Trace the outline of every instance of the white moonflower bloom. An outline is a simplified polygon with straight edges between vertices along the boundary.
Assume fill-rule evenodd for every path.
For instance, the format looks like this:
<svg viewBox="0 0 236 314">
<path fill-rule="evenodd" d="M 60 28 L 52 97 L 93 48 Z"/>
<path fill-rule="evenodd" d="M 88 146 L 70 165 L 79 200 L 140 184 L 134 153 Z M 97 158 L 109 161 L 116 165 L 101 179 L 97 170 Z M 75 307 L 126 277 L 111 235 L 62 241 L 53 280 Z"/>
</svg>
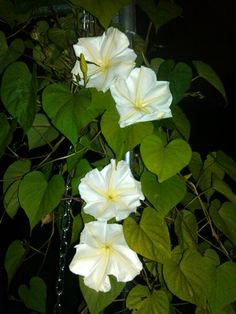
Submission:
<svg viewBox="0 0 236 314">
<path fill-rule="evenodd" d="M 80 57 L 81 52 L 84 55 L 87 62 L 88 70 L 87 74 L 88 80 L 87 87 L 94 87 L 104 92 L 108 90 L 113 82 L 118 78 L 126 78 L 135 65 L 136 55 L 132 49 L 128 48 L 129 42 L 127 36 L 116 28 L 110 27 L 102 36 L 94 37 L 79 38 L 78 43 L 73 46 L 76 56 Z M 83 75 L 81 70 L 79 61 L 76 61 L 76 63 L 72 70 L 72 74 L 75 76 L 79 74 L 80 78 L 79 84 L 83 84 Z"/>
<path fill-rule="evenodd" d="M 98 169 L 94 169 L 87 173 L 84 178 L 82 178 L 78 188 L 82 199 L 87 203 L 84 208 L 84 212 L 89 214 L 100 220 L 108 220 L 115 217 L 117 221 L 124 219 L 129 216 L 130 212 L 135 212 L 138 206 L 140 206 L 140 200 L 144 200 L 144 196 L 141 189 L 141 183 L 134 179 L 127 161 L 119 161 L 116 165 L 116 161 L 112 159 L 110 164 L 106 165 L 100 172 Z"/>
<path fill-rule="evenodd" d="M 169 88 L 169 82 L 165 81 L 157 81 L 155 72 L 147 67 L 141 66 L 142 67 L 133 69 L 126 80 L 119 79 L 110 88 L 112 96 L 116 103 L 116 107 L 120 116 L 119 126 L 124 127 L 139 122 L 157 120 L 170 117 L 172 116 L 170 108 L 172 100 L 172 95 Z"/>
<path fill-rule="evenodd" d="M 108 292 L 111 288 L 110 281 L 108 275 L 114 275 L 117 279 L 118 282 L 126 282 L 131 280 L 139 274 L 142 269 L 142 265 L 136 253 L 129 248 L 124 237 L 122 225 L 116 224 L 107 224 L 106 222 L 94 221 L 85 224 L 84 230 L 81 233 L 80 244 L 75 246 L 76 252 L 69 266 L 70 271 L 76 274 L 83 276 L 85 285 L 97 291 Z"/>
</svg>

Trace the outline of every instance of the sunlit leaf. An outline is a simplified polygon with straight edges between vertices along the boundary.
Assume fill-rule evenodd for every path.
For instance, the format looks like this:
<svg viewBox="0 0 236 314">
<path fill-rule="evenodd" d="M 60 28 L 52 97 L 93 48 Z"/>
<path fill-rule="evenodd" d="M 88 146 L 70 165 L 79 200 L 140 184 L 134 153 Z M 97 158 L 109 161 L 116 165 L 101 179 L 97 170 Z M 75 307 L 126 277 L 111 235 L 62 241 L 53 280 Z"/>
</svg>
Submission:
<svg viewBox="0 0 236 314">
<path fill-rule="evenodd" d="M 25 132 L 27 132 L 31 126 L 33 122 L 35 115 L 35 96 L 34 91 L 32 85 L 32 76 L 26 64 L 22 62 L 15 62 L 10 65 L 3 74 L 1 88 L 1 95 L 2 101 L 4 105 L 7 110 L 13 117 L 17 119 L 18 123 L 21 125 Z"/>
<path fill-rule="evenodd" d="M 32 171 L 24 177 L 20 184 L 19 189 L 19 199 L 20 203 L 26 214 L 29 220 L 30 224 L 32 230 L 35 225 L 45 216 L 58 206 L 64 191 L 64 181 L 61 175 L 54 175 L 48 183 L 43 173 L 39 171 Z"/>
<path fill-rule="evenodd" d="M 157 313 L 160 314 L 166 314 L 170 313 L 169 306 L 169 302 L 167 294 L 162 290 L 156 290 L 150 291 L 147 286 L 139 285 L 137 285 L 130 291 L 126 300 L 126 305 L 128 309 L 132 310 L 132 313 L 143 314 Z"/>
<path fill-rule="evenodd" d="M 198 75 L 207 81 L 219 91 L 224 98 L 227 103 L 227 98 L 224 86 L 220 78 L 217 74 L 212 68 L 212 67 L 205 63 L 201 61 L 192 61 L 198 73 Z"/>
<path fill-rule="evenodd" d="M 112 276 L 108 276 L 111 282 L 111 290 L 105 293 L 103 292 L 97 292 L 94 290 L 90 288 L 85 285 L 82 277 L 80 277 L 80 287 L 84 298 L 88 306 L 90 313 L 91 314 L 98 314 L 116 299 L 123 289 L 125 285 L 125 283 L 119 282 Z"/>
<path fill-rule="evenodd" d="M 128 244 L 134 251 L 143 256 L 152 260 L 163 263 L 170 257 L 170 241 L 168 228 L 166 223 L 162 216 L 152 208 L 150 207 L 144 209 L 139 225 L 133 218 L 129 217 L 124 220 L 124 233 L 126 240 Z"/>
<path fill-rule="evenodd" d="M 8 284 L 9 286 L 11 282 L 14 275 L 19 267 L 23 261 L 24 256 L 26 251 L 22 244 L 23 243 L 19 240 L 16 240 L 12 242 L 7 249 L 6 256 L 5 254 L 4 266 L 6 270 L 8 278 Z"/>
<path fill-rule="evenodd" d="M 40 313 L 45 314 L 46 310 L 47 288 L 45 282 L 39 277 L 32 277 L 30 280 L 29 287 L 25 285 L 20 285 L 18 291 L 20 298 L 28 309 L 34 310 Z"/>
<path fill-rule="evenodd" d="M 188 143 L 181 139 L 176 139 L 172 141 L 166 146 L 163 145 L 161 138 L 155 135 L 151 135 L 146 137 L 145 137 L 141 145 L 141 154 L 144 162 L 147 168 L 152 172 L 158 175 L 159 182 L 162 182 L 173 176 L 185 167 L 189 162 L 191 158 L 191 149 Z"/>
</svg>

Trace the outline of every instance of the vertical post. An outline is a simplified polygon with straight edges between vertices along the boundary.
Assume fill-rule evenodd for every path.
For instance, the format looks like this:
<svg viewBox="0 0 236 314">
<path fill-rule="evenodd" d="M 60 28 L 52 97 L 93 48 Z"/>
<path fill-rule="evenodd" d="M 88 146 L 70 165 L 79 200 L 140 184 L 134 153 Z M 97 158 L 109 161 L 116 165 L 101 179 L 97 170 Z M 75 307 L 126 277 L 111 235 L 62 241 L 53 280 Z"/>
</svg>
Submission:
<svg viewBox="0 0 236 314">
<path fill-rule="evenodd" d="M 128 5 L 121 9 L 118 15 L 118 21 L 124 28 L 124 30 L 129 40 L 131 49 L 134 45 L 133 43 L 134 39 L 134 36 L 136 32 L 136 11 L 134 3 L 132 3 Z M 132 151 L 131 153 L 130 151 L 125 154 L 125 160 L 130 166 L 131 162 L 132 156 Z"/>
</svg>

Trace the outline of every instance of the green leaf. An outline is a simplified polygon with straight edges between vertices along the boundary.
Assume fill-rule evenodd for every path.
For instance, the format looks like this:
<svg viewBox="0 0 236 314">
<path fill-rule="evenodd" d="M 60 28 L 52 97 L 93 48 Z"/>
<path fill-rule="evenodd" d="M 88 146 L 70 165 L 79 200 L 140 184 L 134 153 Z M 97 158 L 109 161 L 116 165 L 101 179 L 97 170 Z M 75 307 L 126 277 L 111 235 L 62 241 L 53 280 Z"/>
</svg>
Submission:
<svg viewBox="0 0 236 314">
<path fill-rule="evenodd" d="M 70 140 L 73 145 L 75 145 L 77 141 L 80 134 L 81 129 L 85 127 L 90 122 L 95 118 L 97 113 L 92 110 L 91 105 L 91 96 L 89 90 L 82 90 L 74 95 L 70 92 L 69 87 L 61 83 L 55 84 L 50 85 L 44 90 L 43 95 L 43 107 L 48 116 L 52 119 L 52 123 Z"/>
<path fill-rule="evenodd" d="M 36 115 L 32 126 L 27 133 L 29 148 L 30 149 L 36 148 L 48 144 L 50 145 L 50 142 L 54 140 L 58 137 L 58 133 L 56 129 L 50 124 L 47 118 L 44 114 L 38 113 Z"/>
<path fill-rule="evenodd" d="M 152 60 L 151 58 L 150 67 L 151 69 L 157 73 L 158 73 L 158 71 L 160 66 L 165 60 L 161 58 L 153 58 Z"/>
<path fill-rule="evenodd" d="M 76 166 L 75 173 L 73 177 L 71 182 L 72 190 L 72 195 L 75 195 L 79 193 L 78 190 L 78 186 L 80 182 L 81 178 L 85 176 L 87 172 L 88 172 L 93 169 L 92 168 L 88 161 L 85 159 L 81 159 L 77 164 Z"/>
<path fill-rule="evenodd" d="M 22 62 L 16 62 L 8 66 L 6 70 L 3 75 L 1 87 L 1 93 L 2 101 L 4 105 L 7 110 L 13 117 L 17 119 L 17 122 L 21 125 L 25 132 L 27 132 L 31 126 L 33 122 L 35 115 L 35 96 L 34 91 L 32 85 L 32 76 L 26 64 Z"/>
<path fill-rule="evenodd" d="M 157 74 L 159 80 L 165 80 L 170 82 L 170 89 L 172 93 L 173 97 L 173 104 L 177 104 L 185 95 L 185 93 L 189 88 L 191 84 L 192 78 L 192 71 L 190 67 L 186 64 L 181 62 L 176 64 L 173 60 L 167 60 L 160 65 L 159 70 Z"/>
<path fill-rule="evenodd" d="M 125 283 L 119 282 L 118 283 L 114 276 L 109 276 L 111 284 L 111 290 L 105 293 L 103 292 L 97 292 L 94 290 L 90 288 L 85 285 L 82 277 L 80 277 L 80 288 L 82 292 L 84 298 L 89 309 L 90 314 L 98 314 L 116 299 L 123 289 L 125 285 Z"/>
<path fill-rule="evenodd" d="M 29 220 L 30 224 L 32 230 L 35 225 L 45 216 L 58 206 L 61 200 L 64 190 L 64 181 L 62 175 L 54 175 L 48 183 L 44 175 L 44 174 L 38 171 L 32 171 L 24 177 L 20 184 L 19 189 L 19 199 L 20 203 L 26 214 Z"/>
<path fill-rule="evenodd" d="M 198 183 L 201 190 L 206 192 L 205 193 L 205 194 L 209 200 L 212 195 L 213 195 L 214 191 L 213 189 L 209 189 L 212 187 L 212 183 L 213 177 L 214 175 L 214 178 L 217 178 L 222 180 L 224 177 L 224 169 L 216 162 L 215 157 L 216 153 L 211 153 L 209 154 L 208 154 L 206 159 L 204 162 L 203 168 L 200 175 Z"/>
<path fill-rule="evenodd" d="M 4 202 L 4 207 L 8 215 L 12 218 L 14 217 L 18 210 L 20 206 L 18 198 L 18 191 L 20 182 L 22 178 L 26 173 L 30 171 L 31 166 L 31 162 L 28 160 L 18 160 L 10 165 L 7 169 L 3 177 L 3 182 Z"/>
<path fill-rule="evenodd" d="M 189 140 L 191 127 L 190 123 L 183 111 L 176 105 L 174 106 L 172 106 L 171 110 L 173 117 L 173 122 L 175 126 L 176 130 L 184 139 Z"/>
<path fill-rule="evenodd" d="M 192 61 L 198 73 L 198 75 L 207 81 L 219 91 L 224 98 L 227 104 L 227 102 L 228 102 L 224 86 L 221 80 L 214 70 L 207 64 L 201 61 L 195 61 Z"/>
<path fill-rule="evenodd" d="M 181 299 L 197 305 L 205 306 L 209 284 L 209 282 L 214 282 L 213 274 L 215 267 L 213 263 L 210 258 L 204 257 L 200 255 L 197 251 L 189 249 L 185 250 L 183 254 L 179 247 L 176 247 L 172 253 L 172 258 L 166 262 L 163 266 L 163 272 L 165 280 L 169 290 L 176 296 Z"/>
<path fill-rule="evenodd" d="M 225 196 L 225 197 L 233 203 L 236 204 L 236 196 L 233 192 L 229 186 L 225 181 L 213 178 L 213 183 L 212 185 L 213 189 Z"/>
<path fill-rule="evenodd" d="M 221 314 L 226 306 L 230 304 L 236 300 L 236 263 L 230 262 L 225 262 L 225 263 L 216 268 L 216 272 L 214 278 L 214 282 L 212 282 L 212 286 L 209 290 L 209 297 L 208 295 L 210 310 L 211 308 L 212 313 Z"/>
<path fill-rule="evenodd" d="M 139 254 L 151 260 L 163 263 L 170 257 L 170 240 L 168 228 L 166 223 L 162 216 L 152 208 L 150 207 L 144 209 L 139 225 L 132 217 L 125 218 L 123 225 L 125 238 L 130 248 Z"/>
<path fill-rule="evenodd" d="M 0 133 L 0 157 L 5 153 L 5 149 L 8 144 L 10 143 L 12 139 L 10 123 L 9 125 L 7 117 L 4 113 L 1 112 L 0 115 L 0 126 L 1 124 Z"/>
<path fill-rule="evenodd" d="M 191 158 L 191 149 L 188 143 L 181 139 L 176 139 L 172 141 L 166 146 L 163 145 L 161 138 L 155 135 L 151 135 L 146 137 L 145 137 L 141 145 L 141 153 L 144 163 L 149 170 L 154 173 L 158 175 L 159 182 L 162 182 L 173 176 L 184 168 L 189 162 Z"/>
<path fill-rule="evenodd" d="M 184 197 L 186 192 L 186 186 L 182 180 L 178 176 L 174 176 L 161 183 L 159 183 L 155 175 L 147 171 L 143 173 L 141 178 L 142 190 L 144 194 L 151 203 L 158 211 L 164 218 L 172 208 L 173 209 Z"/>
<path fill-rule="evenodd" d="M 188 166 L 190 170 L 195 181 L 197 182 L 199 178 L 201 171 L 203 167 L 203 163 L 201 157 L 201 155 L 197 152 L 192 152 L 192 157 L 190 162 Z"/>
<path fill-rule="evenodd" d="M 102 132 L 108 144 L 112 149 L 116 155 L 117 159 L 122 159 L 125 153 L 131 150 L 136 146 L 141 143 L 141 142 L 145 136 L 152 134 L 153 130 L 153 126 L 151 122 L 147 122 L 131 125 L 125 128 L 120 128 L 118 123 L 119 115 L 115 107 L 112 107 L 104 113 L 101 122 L 101 126 Z"/>
<path fill-rule="evenodd" d="M 73 217 L 72 227 L 71 236 L 70 244 L 72 244 L 78 242 L 80 234 L 81 230 L 82 232 L 83 226 L 83 221 L 81 215 L 81 214 L 76 215 L 78 216 Z"/>
<path fill-rule="evenodd" d="M 26 251 L 22 244 L 23 243 L 19 240 L 14 240 L 9 246 L 6 253 L 4 262 L 4 266 L 6 270 L 8 278 L 8 286 L 9 286 L 11 282 L 13 277 L 17 270 L 20 266 L 23 261 L 24 256 Z"/>
<path fill-rule="evenodd" d="M 22 39 L 15 39 L 11 44 L 9 48 L 8 46 L 5 35 L 4 33 L 0 31 L 0 73 L 4 72 L 3 71 L 9 64 L 14 62 L 23 54 L 24 50 L 24 43 Z"/>
<path fill-rule="evenodd" d="M 196 249 L 197 242 L 198 236 L 198 226 L 195 215 L 191 213 L 192 212 L 186 210 L 182 210 L 177 213 L 177 216 L 174 223 L 175 230 L 176 236 L 177 234 L 179 244 L 182 250 L 183 249 L 189 248 Z"/>
<path fill-rule="evenodd" d="M 236 204 L 235 204 L 228 202 L 224 202 L 218 211 L 215 206 L 210 206 L 210 215 L 213 220 L 213 221 L 217 228 L 223 232 L 229 239 L 234 245 L 236 248 Z"/>
<path fill-rule="evenodd" d="M 27 308 L 34 310 L 40 313 L 44 314 L 46 313 L 46 309 L 47 289 L 46 285 L 44 282 L 40 277 L 31 277 L 29 287 L 25 285 L 20 285 L 19 290 L 18 288 L 18 293 L 21 299 Z"/>
<path fill-rule="evenodd" d="M 70 0 L 73 4 L 78 5 L 78 6 L 83 8 L 87 11 L 89 12 L 97 18 L 101 24 L 105 29 L 108 28 L 109 24 L 110 24 L 113 17 L 117 14 L 120 9 L 131 2 L 131 0 L 121 0 L 117 1 L 109 0 L 95 0 L 97 1 L 91 0 L 85 0 L 87 1 L 79 0 Z"/>
<path fill-rule="evenodd" d="M 230 157 L 222 151 L 217 151 L 216 156 L 216 160 L 228 175 L 235 181 L 236 181 L 236 162 Z"/>
<path fill-rule="evenodd" d="M 160 0 L 157 6 L 155 1 L 153 0 L 136 0 L 137 3 L 141 8 L 148 16 L 151 20 L 157 29 L 164 25 L 173 19 L 181 15 L 182 11 L 182 8 L 175 3 L 171 1 L 167 0 Z"/>
<path fill-rule="evenodd" d="M 148 287 L 141 285 L 137 285 L 130 291 L 126 300 L 126 305 L 129 310 L 132 310 L 132 313 L 141 314 L 149 314 L 153 313 L 164 314 L 168 314 L 170 313 L 168 296 L 167 295 L 164 290 L 153 290 L 151 293 L 148 288 Z"/>
</svg>

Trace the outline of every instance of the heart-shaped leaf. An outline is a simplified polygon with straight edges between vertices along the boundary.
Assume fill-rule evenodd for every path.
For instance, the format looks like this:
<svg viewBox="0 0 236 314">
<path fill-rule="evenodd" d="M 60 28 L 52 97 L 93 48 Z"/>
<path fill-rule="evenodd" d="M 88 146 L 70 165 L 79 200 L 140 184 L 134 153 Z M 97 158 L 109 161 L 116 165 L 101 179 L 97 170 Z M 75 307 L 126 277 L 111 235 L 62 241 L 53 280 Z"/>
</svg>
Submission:
<svg viewBox="0 0 236 314">
<path fill-rule="evenodd" d="M 116 278 L 112 276 L 109 276 L 109 277 L 111 284 L 111 290 L 105 293 L 103 292 L 97 292 L 94 290 L 86 286 L 82 277 L 80 277 L 80 287 L 84 298 L 88 306 L 90 314 L 98 314 L 116 299 L 123 289 L 125 285 L 125 283 L 121 282 L 117 282 Z"/>
<path fill-rule="evenodd" d="M 191 158 L 191 149 L 188 143 L 181 139 L 176 139 L 172 141 L 166 146 L 163 145 L 161 138 L 155 135 L 146 136 L 141 144 L 141 154 L 144 162 L 147 168 L 152 172 L 158 175 L 159 182 L 162 182 L 173 176 L 185 167 L 189 162 Z"/>
<path fill-rule="evenodd" d="M 26 214 L 29 220 L 30 224 L 32 230 L 35 225 L 45 216 L 51 212 L 52 210 L 56 208 L 60 201 L 64 191 L 64 181 L 61 175 L 54 175 L 48 183 L 43 173 L 39 171 L 32 171 L 24 177 L 20 184 L 19 189 L 19 199 L 20 203 Z"/>
<path fill-rule="evenodd" d="M 32 126 L 27 133 L 29 148 L 31 149 L 39 147 L 48 144 L 52 141 L 57 138 L 58 134 L 58 133 L 49 122 L 47 118 L 44 114 L 38 113 L 36 115 Z"/>
<path fill-rule="evenodd" d="M 172 208 L 173 209 L 175 205 L 179 203 L 184 197 L 186 192 L 186 186 L 182 180 L 178 176 L 174 176 L 168 179 L 161 183 L 159 183 L 155 175 L 147 171 L 143 173 L 141 178 L 142 188 L 144 194 L 147 198 L 164 218 Z"/>
<path fill-rule="evenodd" d="M 85 0 L 87 1 L 81 0 L 70 0 L 72 3 L 78 5 L 78 6 L 83 8 L 89 12 L 96 17 L 104 28 L 106 29 L 109 25 L 112 19 L 121 8 L 131 2 L 131 0 L 121 0 L 117 1 L 109 0 L 95 0 L 97 1 L 91 0 Z"/>
<path fill-rule="evenodd" d="M 149 207 L 144 209 L 139 225 L 133 218 L 129 217 L 124 220 L 124 233 L 126 240 L 128 244 L 134 251 L 143 256 L 152 260 L 163 263 L 170 257 L 170 241 L 168 228 L 165 221 L 161 215 L 151 207 Z"/>
<path fill-rule="evenodd" d="M 0 73 L 11 63 L 15 61 L 23 54 L 24 50 L 24 43 L 22 39 L 15 39 L 11 44 L 8 48 L 8 46 L 5 35 L 3 32 L 0 32 Z"/>
<path fill-rule="evenodd" d="M 130 291 L 126 300 L 126 305 L 128 309 L 133 310 L 133 313 L 140 314 L 148 314 L 152 313 L 165 314 L 169 313 L 169 302 L 168 297 L 164 290 L 153 290 L 151 293 L 147 286 L 139 285 L 137 285 Z"/>
<path fill-rule="evenodd" d="M 91 105 L 91 95 L 89 90 L 82 90 L 74 95 L 70 91 L 68 86 L 61 83 L 49 85 L 44 91 L 43 94 L 43 107 L 48 116 L 52 119 L 52 123 L 70 140 L 73 145 L 75 145 L 80 135 L 80 130 L 84 127 L 96 117 L 97 113 L 92 110 Z"/>
<path fill-rule="evenodd" d="M 22 62 L 15 62 L 10 65 L 6 70 L 3 75 L 1 87 L 1 95 L 3 103 L 8 112 L 15 118 L 16 118 L 18 123 L 21 125 L 25 132 L 30 128 L 33 122 L 35 115 L 35 110 L 36 106 L 35 95 L 34 90 L 32 84 L 32 75 L 28 68 L 26 64 Z"/>
<path fill-rule="evenodd" d="M 30 281 L 30 284 L 28 288 L 26 285 L 21 285 L 18 290 L 19 295 L 21 299 L 27 308 L 34 310 L 40 313 L 45 314 L 46 312 L 46 305 L 47 289 L 46 285 L 43 280 L 39 277 L 32 277 Z"/>
<path fill-rule="evenodd" d="M 151 122 L 147 122 L 131 125 L 125 128 L 120 128 L 118 123 L 119 119 L 119 115 L 115 107 L 111 107 L 110 109 L 105 112 L 102 118 L 101 125 L 102 132 L 108 144 L 112 149 L 116 155 L 117 159 L 122 159 L 125 153 L 132 149 L 137 145 L 141 143 L 141 142 L 145 136 L 152 134 L 153 130 L 153 126 Z"/>
<path fill-rule="evenodd" d="M 10 285 L 12 279 L 19 266 L 20 266 L 23 261 L 24 256 L 26 252 L 25 248 L 23 246 L 21 241 L 19 240 L 14 240 L 9 246 L 6 253 L 4 262 L 4 266 L 6 270 L 8 278 L 8 285 Z"/>
</svg>

